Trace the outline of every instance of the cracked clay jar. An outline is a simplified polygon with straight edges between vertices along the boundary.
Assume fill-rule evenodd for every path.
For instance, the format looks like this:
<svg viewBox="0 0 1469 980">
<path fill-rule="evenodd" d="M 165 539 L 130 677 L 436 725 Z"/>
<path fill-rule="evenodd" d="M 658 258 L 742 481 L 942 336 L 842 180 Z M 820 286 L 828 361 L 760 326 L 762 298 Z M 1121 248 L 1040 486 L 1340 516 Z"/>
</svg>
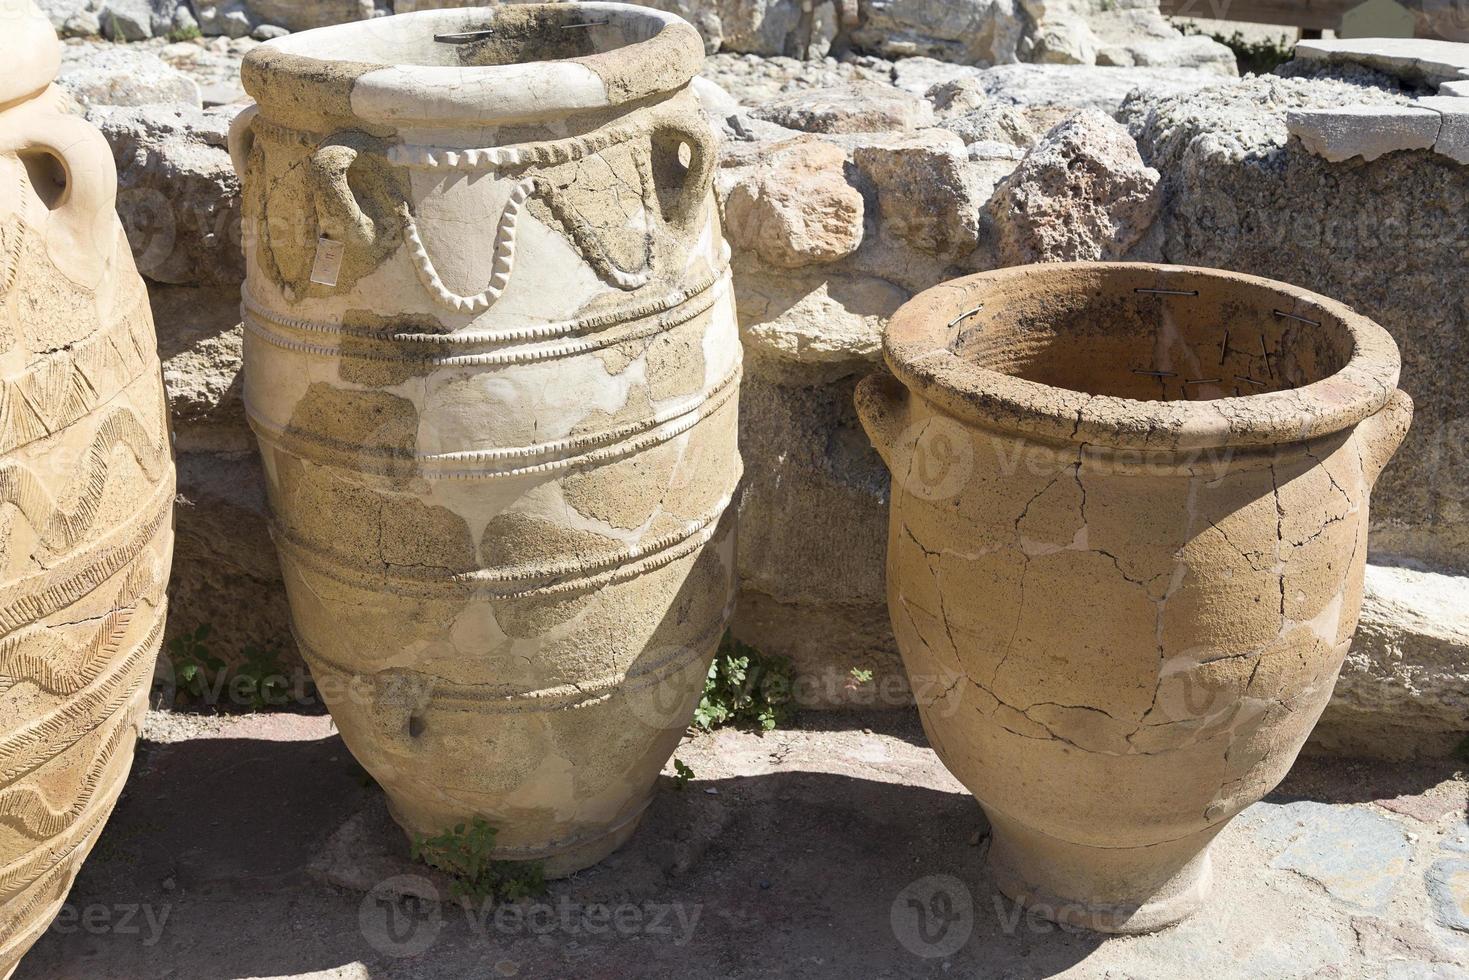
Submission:
<svg viewBox="0 0 1469 980">
<path fill-rule="evenodd" d="M 630 836 L 694 709 L 733 601 L 733 496 L 740 474 L 736 421 L 741 359 L 727 259 L 711 191 L 712 137 L 688 85 L 703 59 L 700 36 L 680 18 L 637 6 L 579 3 L 427 11 L 297 33 L 260 46 L 244 60 L 243 83 L 258 104 L 232 127 L 231 152 L 242 175 L 248 276 L 244 291 L 245 401 L 261 450 L 296 638 L 349 749 L 386 791 L 392 815 L 409 834 L 434 835 L 476 816 L 497 827 L 496 858 L 544 861 L 547 875 L 565 875 L 600 860 Z"/>
<path fill-rule="evenodd" d="M 1198 908 L 1210 886 L 1209 844 L 1230 818 L 1278 785 L 1326 704 L 1356 625 L 1361 596 L 1371 486 L 1407 431 L 1412 402 L 1398 389 L 1399 353 L 1385 330 L 1337 302 L 1285 284 L 1221 271 L 1140 264 L 1056 264 L 1013 268 L 959 279 L 919 294 L 893 317 L 884 336 L 888 375 L 865 378 L 855 396 L 863 423 L 893 475 L 887 570 L 889 611 L 931 744 L 948 767 L 977 796 L 993 827 L 988 863 L 999 890 L 1045 917 L 1102 931 L 1145 932 L 1176 922 Z"/>
</svg>

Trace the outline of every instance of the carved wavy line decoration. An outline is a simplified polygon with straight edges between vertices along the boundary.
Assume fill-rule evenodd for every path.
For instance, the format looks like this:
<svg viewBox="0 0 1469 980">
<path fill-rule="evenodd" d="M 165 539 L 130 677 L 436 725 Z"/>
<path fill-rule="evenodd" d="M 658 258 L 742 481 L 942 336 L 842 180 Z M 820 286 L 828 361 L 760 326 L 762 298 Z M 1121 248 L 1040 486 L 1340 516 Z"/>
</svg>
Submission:
<svg viewBox="0 0 1469 980">
<path fill-rule="evenodd" d="M 70 860 L 96 832 L 109 815 L 125 783 L 121 778 L 110 783 L 101 798 L 96 800 L 91 813 L 73 825 L 68 831 L 23 855 L 0 870 L 0 907 L 15 896 Z"/>
<path fill-rule="evenodd" d="M 146 686 L 158 641 L 161 639 L 164 617 L 161 605 L 159 613 L 142 641 L 75 699 L 60 706 L 33 722 L 0 738 L 0 783 L 10 783 L 62 753 L 99 726 L 101 719 L 110 718 L 128 706 Z"/>
<path fill-rule="evenodd" d="M 119 780 L 110 785 L 109 798 L 98 808 L 86 832 L 78 836 L 52 862 L 40 861 L 28 862 L 27 874 L 30 880 L 15 887 L 8 887 L 3 874 L 0 874 L 0 895 L 5 899 L 27 888 L 32 889 L 32 894 L 21 904 L 14 906 L 14 911 L 0 925 L 0 937 L 22 934 L 25 923 L 51 917 L 55 913 L 48 911 L 41 915 L 36 914 L 38 907 L 56 904 L 65 898 L 85 854 L 85 846 L 96 833 L 111 811 L 124 782 Z"/>
<path fill-rule="evenodd" d="M 95 521 L 97 509 L 107 488 L 113 449 L 126 447 L 151 481 L 161 476 L 166 447 L 155 442 L 131 409 L 118 408 L 109 413 L 98 428 L 88 449 L 78 477 L 61 498 L 74 501 L 69 506 L 52 497 L 41 479 L 15 459 L 0 462 L 0 504 L 13 504 L 39 533 L 42 555 L 50 556 L 66 552 L 79 543 Z"/>
<path fill-rule="evenodd" d="M 41 619 L 72 603 L 92 591 L 135 559 L 164 528 L 172 509 L 172 480 L 157 487 L 152 501 L 139 507 L 137 519 L 128 522 L 93 543 L 94 547 L 72 555 L 51 570 L 6 584 L 0 590 L 0 633 L 12 632 Z"/>
<path fill-rule="evenodd" d="M 135 610 L 124 608 L 111 611 L 81 645 L 74 646 L 65 640 L 58 629 L 40 625 L 33 625 L 0 641 L 0 694 L 4 694 L 20 683 L 29 682 L 51 695 L 69 696 L 85 688 L 119 649 Z"/>
<path fill-rule="evenodd" d="M 42 922 L 50 922 L 58 913 L 71 887 L 74 875 L 80 864 L 67 863 L 63 865 L 58 865 L 48 871 L 43 882 L 32 896 L 0 925 L 0 936 L 8 938 L 12 936 L 20 937 L 17 941 L 0 948 L 0 957 L 5 957 L 26 949 L 30 930 L 34 929 Z M 38 906 L 45 906 L 41 912 L 37 912 Z"/>
<path fill-rule="evenodd" d="M 95 757 L 82 783 L 75 791 L 75 798 L 70 805 L 58 808 L 52 807 L 38 788 L 30 786 L 16 786 L 0 791 L 0 824 L 12 826 L 38 843 L 54 837 L 69 828 L 86 812 L 119 750 L 131 744 L 137 730 L 136 722 L 128 717 L 115 725 Z"/>
<path fill-rule="evenodd" d="M 114 608 L 82 643 L 73 643 L 64 638 L 67 632 L 55 626 L 33 625 L 0 639 L 0 695 L 22 683 L 32 683 L 47 694 L 70 697 L 90 684 L 121 648 L 129 626 L 138 613 L 140 601 L 155 608 L 162 604 L 166 581 L 159 563 L 141 561 L 124 583 L 113 602 Z"/>
<path fill-rule="evenodd" d="M 70 696 L 85 688 L 118 652 L 141 601 L 155 608 L 161 604 L 166 583 L 161 567 L 156 563 L 140 562 L 120 589 L 113 603 L 114 608 L 84 642 L 76 644 L 67 641 L 61 628 L 34 624 L 0 639 L 0 694 L 4 694 L 18 684 L 28 681 L 50 695 Z"/>
</svg>

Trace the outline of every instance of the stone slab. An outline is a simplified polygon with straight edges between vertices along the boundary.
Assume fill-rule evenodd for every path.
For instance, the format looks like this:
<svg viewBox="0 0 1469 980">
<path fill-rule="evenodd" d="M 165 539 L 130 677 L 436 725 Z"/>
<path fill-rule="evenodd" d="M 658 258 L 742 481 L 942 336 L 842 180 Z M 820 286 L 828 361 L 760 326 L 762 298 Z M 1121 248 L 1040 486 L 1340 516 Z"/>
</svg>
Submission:
<svg viewBox="0 0 1469 980">
<path fill-rule="evenodd" d="M 1247 822 L 1258 844 L 1272 852 L 1271 867 L 1297 873 L 1319 884 L 1335 902 L 1363 911 L 1381 913 L 1391 900 L 1399 882 L 1408 871 L 1413 849 L 1404 825 L 1388 817 L 1364 808 L 1339 808 L 1316 802 L 1299 802 L 1277 807 L 1256 806 Z"/>
<path fill-rule="evenodd" d="M 1287 114 L 1287 126 L 1291 135 L 1298 137 L 1310 152 L 1332 162 L 1340 162 L 1359 156 L 1370 162 L 1390 152 L 1432 148 L 1438 138 L 1442 117 L 1432 110 L 1415 106 L 1379 105 L 1293 110 Z"/>
<path fill-rule="evenodd" d="M 1439 113 L 1441 117 L 1440 131 L 1434 144 L 1434 151 L 1469 166 L 1469 98 L 1446 95 L 1421 98 L 1415 104 Z"/>
<path fill-rule="evenodd" d="M 1444 82 L 1469 78 L 1469 43 L 1407 38 L 1363 38 L 1359 39 L 1304 40 L 1295 45 L 1296 58 L 1338 63 L 1357 64 L 1377 69 L 1407 81 L 1438 85 Z"/>
<path fill-rule="evenodd" d="M 1433 909 L 1436 920 L 1446 928 L 1469 933 L 1469 859 L 1455 858 L 1444 858 L 1436 861 L 1430 866 L 1426 876 L 1428 890 L 1433 903 Z"/>
</svg>

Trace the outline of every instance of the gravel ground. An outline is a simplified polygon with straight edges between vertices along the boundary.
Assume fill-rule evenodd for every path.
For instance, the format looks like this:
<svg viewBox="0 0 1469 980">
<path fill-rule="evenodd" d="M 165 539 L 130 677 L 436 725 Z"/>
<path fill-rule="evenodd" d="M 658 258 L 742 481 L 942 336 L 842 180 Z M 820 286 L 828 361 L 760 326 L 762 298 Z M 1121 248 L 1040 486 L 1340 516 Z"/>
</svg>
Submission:
<svg viewBox="0 0 1469 980">
<path fill-rule="evenodd" d="M 444 883 L 406 860 L 405 843 L 387 822 L 377 790 L 348 754 L 326 716 L 266 715 L 224 719 L 152 714 L 127 793 L 71 894 L 69 912 L 25 960 L 15 980 L 229 980 L 251 977 L 447 980 L 465 977 L 711 978 L 1104 977 L 1469 977 L 1469 786 L 1453 766 L 1400 766 L 1304 758 L 1275 795 L 1238 817 L 1216 842 L 1216 884 L 1208 907 L 1193 920 L 1149 937 L 1104 938 L 1025 916 L 993 890 L 983 866 L 984 821 L 977 807 L 928 749 L 913 715 L 894 713 L 803 717 L 807 729 L 757 735 L 728 730 L 687 740 L 677 754 L 698 776 L 681 791 L 667 778 L 634 841 L 598 867 L 555 885 L 541 903 L 485 911 L 392 896 L 444 890 Z M 923 932 L 907 899 L 929 902 L 940 891 L 954 910 L 945 928 Z"/>
</svg>

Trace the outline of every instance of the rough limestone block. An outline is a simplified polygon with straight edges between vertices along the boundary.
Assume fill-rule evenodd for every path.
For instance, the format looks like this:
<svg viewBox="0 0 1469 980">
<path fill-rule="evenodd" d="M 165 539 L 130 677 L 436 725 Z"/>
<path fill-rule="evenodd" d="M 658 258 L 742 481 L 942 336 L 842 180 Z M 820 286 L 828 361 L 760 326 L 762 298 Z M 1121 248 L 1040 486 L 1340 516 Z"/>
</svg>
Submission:
<svg viewBox="0 0 1469 980">
<path fill-rule="evenodd" d="M 914 129 L 933 124 L 933 113 L 928 101 L 892 86 L 858 80 L 845 86 L 815 90 L 800 90 L 764 102 L 750 111 L 751 116 L 796 130 L 814 133 L 852 133 Z"/>
<path fill-rule="evenodd" d="M 988 198 L 993 186 L 982 186 L 969 167 L 966 146 L 958 136 L 940 128 L 920 131 L 902 142 L 890 145 L 859 147 L 853 155 L 858 169 L 876 186 L 882 229 L 918 250 L 934 255 L 960 258 L 974 249 L 979 239 L 979 208 Z"/>
<path fill-rule="evenodd" d="M 282 27 L 292 32 L 301 31 L 372 18 L 374 7 L 373 0 L 246 0 L 249 11 L 258 22 Z"/>
<path fill-rule="evenodd" d="M 1160 173 L 1144 164 L 1133 140 L 1125 128 L 1097 110 L 1085 110 L 1050 130 L 1026 155 L 1014 172 L 1002 182 L 988 206 L 997 234 L 1000 261 L 1004 266 L 1043 261 L 1113 260 L 1128 256 L 1152 226 L 1161 206 Z"/>
<path fill-rule="evenodd" d="M 838 260 L 854 252 L 862 242 L 864 205 L 862 195 L 844 179 L 845 154 L 837 146 L 811 139 L 800 139 L 772 147 L 767 160 L 733 186 L 725 203 L 725 233 L 734 246 L 754 250 L 764 261 L 779 267 L 793 268 Z"/>
<path fill-rule="evenodd" d="M 87 118 L 99 127 L 111 145 L 119 174 L 118 204 L 140 272 L 153 281 L 176 284 L 210 284 L 234 286 L 243 278 L 239 183 L 224 143 L 228 126 L 239 106 L 205 110 L 178 106 L 149 106 L 132 108 L 100 107 L 92 110 Z"/>
<path fill-rule="evenodd" d="M 58 84 L 84 106 L 141 106 L 145 105 L 200 106 L 202 102 L 198 83 L 150 52 L 119 46 L 109 48 L 89 46 L 65 49 Z"/>
<path fill-rule="evenodd" d="M 1298 137 L 1310 152 L 1332 162 L 1339 162 L 1358 156 L 1370 161 L 1391 152 L 1432 148 L 1439 135 L 1441 116 L 1431 110 L 1413 106 L 1373 105 L 1291 111 L 1287 116 L 1287 125 L 1292 136 Z"/>
<path fill-rule="evenodd" d="M 1128 114 L 1144 159 L 1166 176 L 1163 218 L 1166 262 L 1234 269 L 1310 286 L 1373 317 L 1391 332 L 1403 354 L 1402 385 L 1415 400 L 1414 423 L 1404 447 L 1385 472 L 1372 512 L 1374 554 L 1410 557 L 1442 569 L 1469 572 L 1469 392 L 1463 373 L 1444 368 L 1469 358 L 1469 311 L 1464 302 L 1465 213 L 1469 213 L 1469 169 L 1430 152 L 1391 153 L 1370 162 L 1329 163 L 1289 137 L 1285 114 L 1291 110 L 1358 104 L 1370 99 L 1402 104 L 1400 92 L 1323 78 L 1257 77 L 1175 98 L 1144 98 L 1130 103 Z"/>
<path fill-rule="evenodd" d="M 1363 602 L 1359 625 L 1339 677 L 1328 712 L 1312 737 L 1317 746 L 1343 754 L 1365 754 L 1400 758 L 1447 753 L 1469 730 L 1469 577 L 1388 565 L 1368 564 L 1365 575 Z"/>
</svg>

